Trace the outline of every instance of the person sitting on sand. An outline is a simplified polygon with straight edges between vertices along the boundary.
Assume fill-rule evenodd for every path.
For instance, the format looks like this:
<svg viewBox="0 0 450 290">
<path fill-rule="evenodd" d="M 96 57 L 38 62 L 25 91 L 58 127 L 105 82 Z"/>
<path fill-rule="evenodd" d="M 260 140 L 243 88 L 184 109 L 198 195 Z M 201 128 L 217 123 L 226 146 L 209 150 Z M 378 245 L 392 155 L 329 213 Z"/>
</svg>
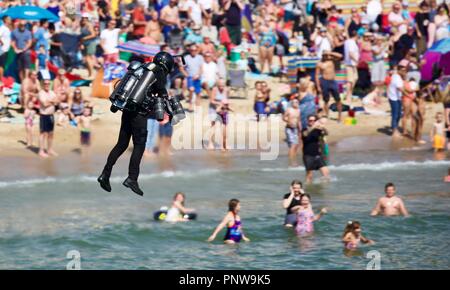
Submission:
<svg viewBox="0 0 450 290">
<path fill-rule="evenodd" d="M 342 239 L 346 249 L 351 250 L 355 250 L 361 242 L 367 244 L 371 245 L 374 244 L 374 241 L 368 239 L 362 236 L 361 231 L 361 226 L 360 222 L 356 221 L 349 221 L 346 226 Z"/>
<path fill-rule="evenodd" d="M 410 216 L 404 204 L 402 198 L 395 196 L 396 190 L 394 183 L 387 183 L 385 186 L 385 190 L 386 196 L 379 198 L 379 199 L 375 207 L 371 212 L 371 216 L 375 216 L 381 214 L 387 216 L 401 215 L 406 216 Z"/>
<path fill-rule="evenodd" d="M 290 189 L 290 193 L 285 194 L 284 197 L 283 202 L 283 206 L 286 210 L 286 214 L 284 224 L 284 226 L 289 227 L 289 228 L 295 226 L 297 222 L 297 215 L 292 209 L 299 205 L 300 205 L 300 196 L 305 193 L 302 187 L 302 182 L 298 180 L 293 180 L 291 183 Z"/>
<path fill-rule="evenodd" d="M 295 230 L 298 236 L 304 236 L 310 234 L 314 232 L 314 222 L 319 220 L 323 215 L 327 213 L 327 208 L 322 208 L 319 214 L 315 215 L 312 209 L 310 194 L 302 194 L 300 197 L 300 205 L 293 207 L 291 211 L 296 212 L 297 218 L 297 222 Z"/>
<path fill-rule="evenodd" d="M 217 226 L 212 235 L 208 238 L 208 242 L 213 241 L 218 233 L 227 225 L 227 231 L 224 240 L 224 244 L 231 244 L 240 243 L 241 239 L 247 242 L 251 241 L 244 235 L 242 228 L 241 220 L 238 214 L 240 210 L 240 201 L 237 199 L 231 199 L 228 204 L 229 208 L 229 211 L 223 219 L 221 223 Z"/>
</svg>

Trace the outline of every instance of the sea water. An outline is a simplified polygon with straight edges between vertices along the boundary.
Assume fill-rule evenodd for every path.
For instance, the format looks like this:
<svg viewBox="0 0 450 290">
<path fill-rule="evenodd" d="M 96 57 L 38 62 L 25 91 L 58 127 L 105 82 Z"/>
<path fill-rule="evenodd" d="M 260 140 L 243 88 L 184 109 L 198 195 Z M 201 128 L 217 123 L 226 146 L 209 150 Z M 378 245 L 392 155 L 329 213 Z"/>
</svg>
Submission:
<svg viewBox="0 0 450 290">
<path fill-rule="evenodd" d="M 312 198 L 312 205 L 316 213 L 324 206 L 330 212 L 315 224 L 315 234 L 306 238 L 298 238 L 293 231 L 282 227 L 285 211 L 282 207 L 282 199 L 293 179 L 304 180 L 305 174 L 303 167 L 288 168 L 286 153 L 273 161 L 261 161 L 257 153 L 233 151 L 227 153 L 175 152 L 170 166 L 164 170 L 157 161 L 144 161 L 139 181 L 146 195 L 139 197 L 120 184 L 126 176 L 128 153 L 120 159 L 111 179 L 112 192 L 108 193 L 100 189 L 96 180 L 105 156 L 92 157 L 92 162 L 81 166 L 75 157 L 70 163 L 62 157 L 48 161 L 23 161 L 4 158 L 9 166 L 1 171 L 0 190 L 0 269 L 65 269 L 71 261 L 71 252 L 79 253 L 81 269 L 365 269 L 371 260 L 367 253 L 378 253 L 380 269 L 449 269 L 450 217 L 450 185 L 442 181 L 450 164 L 449 160 L 435 160 L 430 150 L 372 150 L 369 145 L 345 151 L 339 144 L 330 148 L 332 154 L 330 160 L 331 182 L 323 182 L 317 173 L 314 183 L 305 188 Z M 241 200 L 241 214 L 243 229 L 252 242 L 229 246 L 222 243 L 223 230 L 212 243 L 205 242 L 227 211 L 227 203 L 232 197 Z M 198 217 L 196 221 L 175 224 L 153 221 L 153 212 L 164 206 L 169 206 L 173 196 L 178 190 L 187 194 L 186 206 L 197 209 Z M 388 182 L 394 182 L 412 217 L 370 217 L 370 212 L 379 197 L 383 196 L 384 185 Z M 352 255 L 344 252 L 341 237 L 348 220 L 359 220 L 362 225 L 363 235 L 375 241 L 373 246 L 364 246 Z"/>
</svg>

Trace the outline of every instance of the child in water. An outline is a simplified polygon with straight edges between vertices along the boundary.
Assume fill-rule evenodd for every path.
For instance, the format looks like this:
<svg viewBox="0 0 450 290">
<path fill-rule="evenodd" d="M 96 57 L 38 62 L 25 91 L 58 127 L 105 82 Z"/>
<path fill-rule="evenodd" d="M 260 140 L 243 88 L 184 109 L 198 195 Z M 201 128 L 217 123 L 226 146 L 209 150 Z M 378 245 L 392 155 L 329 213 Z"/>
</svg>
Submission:
<svg viewBox="0 0 450 290">
<path fill-rule="evenodd" d="M 443 115 L 441 112 L 437 112 L 435 118 L 436 122 L 433 125 L 432 129 L 430 133 L 430 137 L 433 143 L 434 152 L 442 151 L 445 147 L 445 140 L 446 136 L 445 132 L 447 131 L 445 127 L 445 124 L 443 119 Z"/>
<path fill-rule="evenodd" d="M 193 213 L 196 209 L 185 208 L 185 194 L 182 192 L 176 192 L 173 198 L 172 207 L 168 210 L 167 215 L 164 221 L 173 222 L 187 221 L 190 220 L 184 216 L 189 213 Z"/>
<path fill-rule="evenodd" d="M 366 238 L 361 235 L 361 224 L 357 221 L 349 221 L 344 231 L 344 232 L 342 240 L 344 244 L 346 249 L 351 250 L 353 250 L 357 248 L 360 242 L 371 245 L 375 243 L 373 241 Z"/>
<path fill-rule="evenodd" d="M 302 236 L 310 234 L 314 231 L 314 227 L 313 223 L 319 220 L 323 215 L 327 213 L 327 208 L 322 208 L 319 214 L 315 215 L 312 209 L 312 206 L 310 201 L 311 199 L 309 194 L 302 194 L 300 197 L 300 205 L 294 207 L 294 208 L 290 209 L 297 214 L 297 224 L 295 230 L 298 236 Z"/>
<path fill-rule="evenodd" d="M 31 147 L 33 144 L 33 132 L 34 118 L 36 114 L 36 112 L 34 109 L 34 105 L 33 101 L 29 101 L 26 108 L 24 113 L 25 123 L 26 135 L 27 147 Z"/>
<path fill-rule="evenodd" d="M 240 201 L 237 199 L 231 199 L 228 204 L 229 210 L 225 217 L 223 219 L 221 223 L 217 226 L 212 235 L 208 238 L 208 242 L 213 241 L 218 233 L 227 225 L 227 230 L 226 235 L 224 239 L 224 243 L 229 244 L 240 243 L 241 239 L 247 242 L 251 241 L 244 234 L 242 230 L 241 220 L 238 214 L 240 210 Z"/>
</svg>

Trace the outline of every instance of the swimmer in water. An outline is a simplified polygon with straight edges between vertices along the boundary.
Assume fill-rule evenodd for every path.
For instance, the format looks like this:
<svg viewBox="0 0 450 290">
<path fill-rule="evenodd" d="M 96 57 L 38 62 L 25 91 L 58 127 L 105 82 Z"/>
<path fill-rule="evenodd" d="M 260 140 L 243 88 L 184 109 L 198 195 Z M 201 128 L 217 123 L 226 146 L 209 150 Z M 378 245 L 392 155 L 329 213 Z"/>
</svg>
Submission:
<svg viewBox="0 0 450 290">
<path fill-rule="evenodd" d="M 284 197 L 283 202 L 283 206 L 286 210 L 286 214 L 284 223 L 285 227 L 289 227 L 290 228 L 295 226 L 297 222 L 297 216 L 295 212 L 291 210 L 296 206 L 300 205 L 300 200 L 301 194 L 305 193 L 302 187 L 302 182 L 298 180 L 293 180 L 291 183 L 290 189 L 290 193 L 285 194 Z"/>
<path fill-rule="evenodd" d="M 361 224 L 357 221 L 349 221 L 344 231 L 344 233 L 342 239 L 346 249 L 351 250 L 355 250 L 361 242 L 365 244 L 371 245 L 375 242 L 366 238 L 361 235 Z"/>
<path fill-rule="evenodd" d="M 302 236 L 310 234 L 314 231 L 314 227 L 313 223 L 319 220 L 323 215 L 327 213 L 327 209 L 323 207 L 319 214 L 315 215 L 312 209 L 311 200 L 310 195 L 306 194 L 302 194 L 300 197 L 300 205 L 293 207 L 291 210 L 297 214 L 297 223 L 295 228 L 297 235 Z"/>
<path fill-rule="evenodd" d="M 448 175 L 444 177 L 444 182 L 449 183 L 450 183 L 450 166 L 448 169 Z"/>
<path fill-rule="evenodd" d="M 393 216 L 397 215 L 410 216 L 404 204 L 402 198 L 395 196 L 396 190 L 394 183 L 387 183 L 385 186 L 385 191 L 386 195 L 380 198 L 371 213 L 371 217 L 380 214 L 387 216 Z"/>
<path fill-rule="evenodd" d="M 241 239 L 247 242 L 251 241 L 243 234 L 241 220 L 238 214 L 240 210 L 240 204 L 239 200 L 235 199 L 231 199 L 229 202 L 229 211 L 223 219 L 221 223 L 217 226 L 212 235 L 208 238 L 208 242 L 213 241 L 218 233 L 227 225 L 227 231 L 224 240 L 224 244 L 231 244 L 240 243 Z"/>
<path fill-rule="evenodd" d="M 195 209 L 185 208 L 184 206 L 185 198 L 185 194 L 181 192 L 177 192 L 174 196 L 172 204 L 172 207 L 168 210 L 167 215 L 164 221 L 173 222 L 188 221 L 189 219 L 184 217 L 186 216 L 184 215 L 195 212 Z"/>
</svg>

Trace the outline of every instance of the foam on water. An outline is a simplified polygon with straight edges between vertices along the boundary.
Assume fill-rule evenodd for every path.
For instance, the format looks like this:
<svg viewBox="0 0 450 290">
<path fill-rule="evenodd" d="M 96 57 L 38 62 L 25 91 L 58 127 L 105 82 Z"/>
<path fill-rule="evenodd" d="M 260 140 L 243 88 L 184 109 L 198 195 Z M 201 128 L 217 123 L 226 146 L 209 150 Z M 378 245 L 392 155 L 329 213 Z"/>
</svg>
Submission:
<svg viewBox="0 0 450 290">
<path fill-rule="evenodd" d="M 372 171 L 395 170 L 405 170 L 421 168 L 428 168 L 444 166 L 450 166 L 450 161 L 443 160 L 439 161 L 428 160 L 423 162 L 413 161 L 407 161 L 403 162 L 399 161 L 395 162 L 367 163 L 362 163 L 335 165 L 330 165 L 329 167 L 331 171 Z M 159 173 L 145 174 L 140 174 L 140 180 L 150 180 L 158 178 L 171 178 L 175 177 L 180 178 L 189 178 L 212 175 L 222 172 L 235 173 L 250 171 L 251 172 L 301 172 L 305 171 L 303 166 L 297 167 L 273 168 L 240 168 L 224 170 L 216 169 L 204 169 L 188 171 L 164 171 Z M 49 177 L 37 179 L 20 180 L 12 181 L 0 181 L 0 188 L 13 187 L 31 187 L 39 184 L 56 183 L 87 182 L 96 182 L 97 177 L 93 176 L 81 175 L 82 176 L 64 177 Z M 123 177 L 111 177 L 111 182 L 123 182 Z"/>
</svg>

